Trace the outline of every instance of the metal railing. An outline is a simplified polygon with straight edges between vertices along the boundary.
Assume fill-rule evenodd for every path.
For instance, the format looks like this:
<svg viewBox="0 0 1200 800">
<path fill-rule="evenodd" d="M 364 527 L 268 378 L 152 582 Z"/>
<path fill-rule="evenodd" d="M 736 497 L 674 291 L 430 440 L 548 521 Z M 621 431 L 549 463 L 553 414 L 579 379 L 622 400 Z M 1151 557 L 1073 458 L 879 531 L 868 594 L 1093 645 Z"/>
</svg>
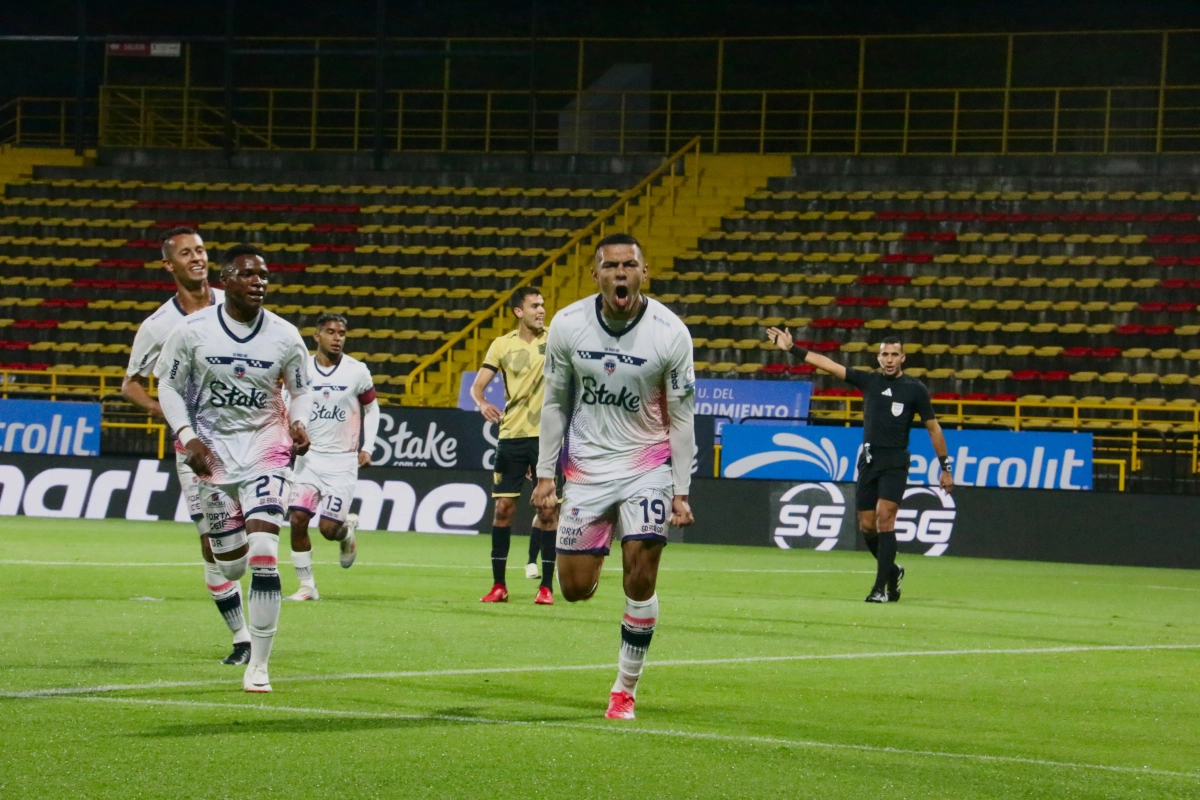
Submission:
<svg viewBox="0 0 1200 800">
<path fill-rule="evenodd" d="M 702 135 L 707 149 L 716 152 L 864 155 L 1126 153 L 1200 153 L 1200 85 L 1098 87 L 810 90 L 630 91 L 405 90 L 385 92 L 383 138 L 389 152 L 527 152 L 532 137 L 538 151 L 671 154 L 682 142 Z M 237 89 L 233 146 L 242 149 L 358 151 L 372 148 L 375 120 L 372 89 Z M 214 148 L 223 146 L 223 89 L 214 87 L 179 88 L 108 86 L 100 90 L 100 146 Z"/>
<path fill-rule="evenodd" d="M 405 403 L 414 405 L 426 403 L 431 398 L 426 392 L 427 372 L 441 362 L 453 362 L 453 350 L 468 339 L 480 340 L 484 324 L 504 315 L 512 294 L 518 289 L 548 275 L 556 265 L 563 264 L 578 281 L 582 281 L 582 265 L 590 262 L 591 254 L 583 251 L 593 237 L 605 235 L 610 225 L 627 233 L 636 224 L 649 224 L 656 206 L 651 200 L 651 191 L 659 178 L 667 178 L 670 191 L 670 208 L 673 213 L 677 193 L 690 190 L 699 193 L 700 183 L 699 159 L 700 155 L 700 139 L 696 136 L 633 187 L 622 194 L 614 203 L 594 217 L 589 224 L 577 232 L 538 266 L 523 275 L 520 281 L 433 353 L 421 361 L 407 377 Z M 558 290 L 552 285 L 543 288 L 548 314 L 558 307 Z M 692 174 L 684 176 L 681 164 L 687 155 L 694 155 Z M 647 202 L 639 208 L 638 203 L 644 196 Z M 690 179 L 694 185 L 690 189 L 685 183 Z"/>
<path fill-rule="evenodd" d="M 959 428 L 977 426 L 1003 427 L 1016 431 L 1031 430 L 1079 431 L 1093 433 L 1093 454 L 1106 458 L 1118 455 L 1132 473 L 1140 472 L 1144 456 L 1161 455 L 1187 458 L 1192 475 L 1200 473 L 1200 405 L 1161 403 L 1097 403 L 1021 402 L 957 400 L 932 400 L 944 428 Z M 812 418 L 826 421 L 844 421 L 846 425 L 862 421 L 861 397 L 812 397 Z M 1169 428 L 1170 436 L 1163 436 Z"/>
<path fill-rule="evenodd" d="M 76 102 L 75 98 L 19 97 L 0 105 L 0 145 L 12 145 L 30 147 L 54 147 L 65 148 L 73 145 L 76 120 Z M 85 101 L 84 116 L 84 144 L 89 147 L 95 146 L 97 136 L 98 116 L 96 99 L 92 98 Z"/>
</svg>

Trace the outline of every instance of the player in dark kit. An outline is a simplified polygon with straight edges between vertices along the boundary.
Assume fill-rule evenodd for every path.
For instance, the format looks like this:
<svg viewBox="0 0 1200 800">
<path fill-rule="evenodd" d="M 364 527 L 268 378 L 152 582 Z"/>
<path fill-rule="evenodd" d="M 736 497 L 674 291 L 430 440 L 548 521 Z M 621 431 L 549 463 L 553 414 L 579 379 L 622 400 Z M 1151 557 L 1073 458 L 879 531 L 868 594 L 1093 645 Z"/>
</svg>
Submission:
<svg viewBox="0 0 1200 800">
<path fill-rule="evenodd" d="M 857 467 L 856 505 L 860 528 L 877 562 L 876 582 L 865 601 L 874 603 L 895 602 L 900 599 L 900 585 L 904 575 L 903 567 L 895 563 L 897 548 L 895 520 L 907 483 L 910 461 L 908 450 L 909 432 L 914 414 L 920 415 L 942 467 L 939 484 L 948 493 L 954 488 L 944 435 L 933 411 L 927 389 L 920 381 L 903 374 L 902 367 L 905 358 L 901 341 L 895 337 L 886 337 L 881 344 L 878 356 L 880 372 L 849 368 L 794 344 L 792 335 L 784 329 L 769 328 L 766 335 L 781 349 L 793 352 L 807 363 L 858 387 L 863 393 L 864 425 L 864 443 Z"/>
</svg>

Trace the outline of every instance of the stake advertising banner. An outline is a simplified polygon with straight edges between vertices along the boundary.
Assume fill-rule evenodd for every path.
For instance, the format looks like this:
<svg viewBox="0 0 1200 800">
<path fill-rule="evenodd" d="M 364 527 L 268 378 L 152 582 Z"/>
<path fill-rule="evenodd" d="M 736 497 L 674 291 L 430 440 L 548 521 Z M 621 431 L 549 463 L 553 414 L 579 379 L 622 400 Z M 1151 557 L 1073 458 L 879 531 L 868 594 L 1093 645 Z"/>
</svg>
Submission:
<svg viewBox="0 0 1200 800">
<path fill-rule="evenodd" d="M 962 430 L 946 430 L 945 434 L 956 486 L 1078 490 L 1092 489 L 1092 434 Z M 778 424 L 770 426 L 748 425 L 725 426 L 722 441 L 722 476 L 729 478 L 832 481 L 857 480 L 857 461 L 862 447 L 862 427 L 845 428 Z M 937 485 L 940 466 L 924 429 L 914 429 L 910 436 L 910 485 Z"/>
<path fill-rule="evenodd" d="M 0 452 L 73 456 L 98 456 L 100 451 L 101 404 L 94 403 L 58 402 L 25 400 L 0 400 Z"/>
<path fill-rule="evenodd" d="M 473 411 L 401 407 L 386 407 L 381 410 L 380 424 L 372 452 L 372 464 L 376 466 L 448 469 L 494 469 L 499 427 L 486 421 L 480 413 Z M 695 424 L 698 453 L 692 474 L 713 476 L 713 418 L 697 416 Z"/>
</svg>

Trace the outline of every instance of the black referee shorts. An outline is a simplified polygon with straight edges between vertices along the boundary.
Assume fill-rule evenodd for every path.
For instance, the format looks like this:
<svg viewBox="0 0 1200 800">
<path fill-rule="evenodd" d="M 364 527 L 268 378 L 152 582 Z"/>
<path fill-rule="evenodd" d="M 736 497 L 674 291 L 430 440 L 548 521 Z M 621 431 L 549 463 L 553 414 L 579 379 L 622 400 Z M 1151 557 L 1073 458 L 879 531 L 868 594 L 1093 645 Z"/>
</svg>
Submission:
<svg viewBox="0 0 1200 800">
<path fill-rule="evenodd" d="M 899 505 L 902 501 L 907 485 L 910 460 L 908 450 L 891 450 L 881 452 L 876 450 L 868 463 L 865 450 L 860 456 L 858 463 L 858 478 L 856 486 L 856 510 L 861 511 L 875 511 L 878 499 L 888 500 Z"/>
</svg>

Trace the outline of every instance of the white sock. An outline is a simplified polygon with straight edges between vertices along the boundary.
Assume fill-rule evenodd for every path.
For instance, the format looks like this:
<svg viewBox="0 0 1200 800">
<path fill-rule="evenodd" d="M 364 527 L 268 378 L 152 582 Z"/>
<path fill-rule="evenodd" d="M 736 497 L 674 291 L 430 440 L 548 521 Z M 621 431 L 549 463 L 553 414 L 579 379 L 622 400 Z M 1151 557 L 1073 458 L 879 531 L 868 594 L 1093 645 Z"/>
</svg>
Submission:
<svg viewBox="0 0 1200 800">
<path fill-rule="evenodd" d="M 252 643 L 251 652 L 251 663 L 267 664 L 276 632 L 282 603 L 281 583 L 277 567 L 278 535 L 256 532 L 248 536 L 250 548 L 249 561 L 252 576 L 248 604 L 249 631 Z"/>
<path fill-rule="evenodd" d="M 292 561 L 298 579 L 301 585 L 315 588 L 315 581 L 312 570 L 312 551 L 293 551 L 291 553 Z"/>
<path fill-rule="evenodd" d="M 243 611 L 240 582 L 226 579 L 216 564 L 205 562 L 205 581 L 209 592 L 224 620 L 233 634 L 233 640 L 235 644 L 249 641 L 249 634 L 246 628 Z"/>
<path fill-rule="evenodd" d="M 659 613 L 658 599 L 656 594 L 646 601 L 636 601 L 626 598 L 626 606 L 621 628 L 621 643 L 618 662 L 618 676 L 611 691 L 616 692 L 622 691 L 636 696 L 637 685 L 644 665 L 646 655 Z"/>
</svg>

